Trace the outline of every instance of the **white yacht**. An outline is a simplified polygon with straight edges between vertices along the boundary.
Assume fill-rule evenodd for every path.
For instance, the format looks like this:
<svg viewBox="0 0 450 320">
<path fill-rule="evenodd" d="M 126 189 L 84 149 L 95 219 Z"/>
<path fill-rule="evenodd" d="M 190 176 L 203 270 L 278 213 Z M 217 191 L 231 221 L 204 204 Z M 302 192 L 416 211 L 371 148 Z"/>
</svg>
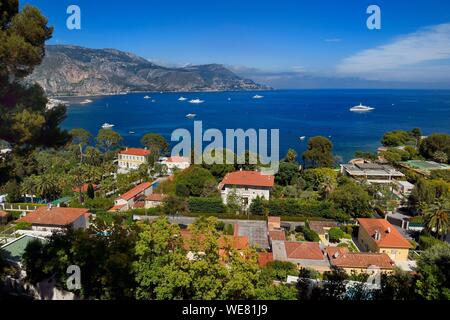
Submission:
<svg viewBox="0 0 450 320">
<path fill-rule="evenodd" d="M 86 99 L 81 102 L 79 103 L 83 105 L 88 104 L 93 102 L 93 101 L 89 99 Z"/>
<path fill-rule="evenodd" d="M 252 99 L 261 99 L 265 97 L 260 95 L 256 95 L 252 97 L 254 98 Z"/>
<path fill-rule="evenodd" d="M 204 102 L 204 100 L 201 100 L 197 98 L 197 99 L 190 100 L 189 103 L 194 104 L 200 104 Z"/>
<path fill-rule="evenodd" d="M 362 105 L 362 102 L 359 106 L 355 106 L 351 108 L 350 107 L 350 111 L 355 112 L 366 112 L 374 110 L 374 108 Z"/>
<path fill-rule="evenodd" d="M 196 116 L 196 114 L 192 114 L 190 113 L 186 115 L 186 118 L 191 119 L 195 118 Z"/>
<path fill-rule="evenodd" d="M 188 99 L 182 96 L 177 100 L 180 101 L 185 101 Z"/>
<path fill-rule="evenodd" d="M 115 125 L 107 123 L 104 123 L 102 126 L 103 129 L 112 129 Z"/>
<path fill-rule="evenodd" d="M 150 99 L 151 97 L 147 95 L 143 97 L 145 98 L 143 99 Z"/>
<path fill-rule="evenodd" d="M 302 141 L 304 141 L 306 138 L 306 136 L 301 136 L 300 139 Z"/>
</svg>

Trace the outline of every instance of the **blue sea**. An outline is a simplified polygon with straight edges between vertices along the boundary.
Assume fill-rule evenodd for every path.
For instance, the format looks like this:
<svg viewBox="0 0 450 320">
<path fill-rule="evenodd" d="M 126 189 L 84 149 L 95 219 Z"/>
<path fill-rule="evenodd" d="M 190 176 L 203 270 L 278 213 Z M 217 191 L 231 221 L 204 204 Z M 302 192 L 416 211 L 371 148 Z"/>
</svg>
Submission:
<svg viewBox="0 0 450 320">
<path fill-rule="evenodd" d="M 84 105 L 79 103 L 87 98 L 63 98 L 70 101 L 67 118 L 63 124 L 66 129 L 82 127 L 96 135 L 102 124 L 106 122 L 114 124 L 114 129 L 122 135 L 126 146 L 140 146 L 139 140 L 145 133 L 152 132 L 160 133 L 170 141 L 172 130 L 183 128 L 193 131 L 193 121 L 186 118 L 187 113 L 197 114 L 196 121 L 202 120 L 204 129 L 215 128 L 222 130 L 225 136 L 225 129 L 280 129 L 280 158 L 284 155 L 289 148 L 293 148 L 300 154 L 305 150 L 308 138 L 319 135 L 329 137 L 334 146 L 334 154 L 346 161 L 352 158 L 356 150 L 375 151 L 384 132 L 399 129 L 409 130 L 416 127 L 421 128 L 425 135 L 437 132 L 450 133 L 450 91 L 444 90 L 277 90 L 264 92 L 222 92 L 200 93 L 131 93 L 126 95 L 89 97 L 94 102 Z M 352 107 L 361 103 L 376 108 L 371 113 L 353 113 L 348 110 Z M 178 101 L 180 95 L 189 99 L 202 99 L 205 103 L 196 105 Z M 261 99 L 252 99 L 255 94 L 265 96 Z M 307 136 L 305 141 L 300 141 L 299 136 Z M 152 99 L 143 99 L 148 94 Z M 128 132 L 135 131 L 134 135 Z"/>
</svg>

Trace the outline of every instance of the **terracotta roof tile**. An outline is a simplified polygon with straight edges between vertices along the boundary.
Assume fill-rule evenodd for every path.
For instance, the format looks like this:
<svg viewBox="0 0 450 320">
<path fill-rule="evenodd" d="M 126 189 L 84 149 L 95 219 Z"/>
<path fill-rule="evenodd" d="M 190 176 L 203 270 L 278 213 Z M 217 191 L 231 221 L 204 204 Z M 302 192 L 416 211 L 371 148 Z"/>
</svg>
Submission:
<svg viewBox="0 0 450 320">
<path fill-rule="evenodd" d="M 75 208 L 53 207 L 50 209 L 46 207 L 40 207 L 34 211 L 29 213 L 24 217 L 16 221 L 19 222 L 26 222 L 37 225 L 62 226 L 66 226 L 71 224 L 77 220 L 82 216 L 89 217 L 90 215 L 89 210 L 84 208 Z"/>
<path fill-rule="evenodd" d="M 5 211 L 0 210 L 0 218 L 6 217 L 9 216 L 9 213 Z"/>
<path fill-rule="evenodd" d="M 361 219 L 357 219 L 360 225 L 372 238 L 372 239 L 379 248 L 387 247 L 388 248 L 412 248 L 411 243 L 402 236 L 398 230 L 385 219 L 359 218 Z M 374 239 L 375 233 L 380 231 L 381 239 L 377 241 Z"/>
<path fill-rule="evenodd" d="M 284 231 L 282 230 L 272 230 L 270 231 L 269 232 L 269 237 L 271 241 L 277 240 L 280 241 L 284 241 L 286 240 L 286 236 Z"/>
<path fill-rule="evenodd" d="M 151 187 L 151 182 L 146 182 L 138 185 L 125 193 L 118 198 L 120 198 L 128 201 L 129 200 L 135 197 L 141 193 L 145 190 Z"/>
<path fill-rule="evenodd" d="M 381 269 L 395 269 L 395 264 L 386 253 L 350 253 L 348 252 L 343 254 L 338 254 L 328 255 L 331 264 L 336 267 L 343 268 L 364 268 L 364 269 L 375 266 Z"/>
<path fill-rule="evenodd" d="M 268 263 L 273 262 L 273 253 L 269 252 L 261 252 L 259 253 L 258 254 L 258 263 L 260 267 L 265 267 Z"/>
<path fill-rule="evenodd" d="M 78 187 L 78 186 L 73 188 L 72 191 L 75 192 L 79 193 L 81 188 L 81 192 L 83 193 L 86 193 L 88 189 L 89 184 L 84 184 L 80 187 L 82 188 Z M 98 189 L 98 185 L 94 184 L 92 184 L 92 185 L 94 189 L 94 191 Z"/>
<path fill-rule="evenodd" d="M 274 175 L 265 175 L 260 172 L 254 171 L 235 171 L 237 172 L 228 173 L 224 178 L 218 187 L 221 189 L 226 185 L 238 185 L 247 186 L 268 187 L 273 187 L 274 183 Z"/>
<path fill-rule="evenodd" d="M 127 155 L 144 156 L 150 155 L 151 152 L 149 150 L 141 148 L 128 148 L 119 152 L 121 154 Z"/>
<path fill-rule="evenodd" d="M 285 242 L 285 246 L 287 257 L 290 259 L 300 259 L 319 260 L 323 260 L 324 256 L 321 250 L 318 242 Z"/>
</svg>

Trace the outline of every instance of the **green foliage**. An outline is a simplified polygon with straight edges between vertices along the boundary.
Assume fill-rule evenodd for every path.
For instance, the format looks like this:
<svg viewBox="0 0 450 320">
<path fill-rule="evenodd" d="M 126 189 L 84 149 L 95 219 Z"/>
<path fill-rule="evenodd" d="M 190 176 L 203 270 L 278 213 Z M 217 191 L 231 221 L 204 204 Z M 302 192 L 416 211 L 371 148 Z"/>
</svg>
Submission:
<svg viewBox="0 0 450 320">
<path fill-rule="evenodd" d="M 290 262 L 278 261 L 272 261 L 274 262 L 270 262 L 263 268 L 262 273 L 265 273 L 265 276 L 269 277 L 272 280 L 276 280 L 280 281 L 285 282 L 287 278 L 287 276 L 297 276 L 298 274 L 298 270 L 296 265 Z"/>
<path fill-rule="evenodd" d="M 419 179 L 415 185 L 409 198 L 409 205 L 413 208 L 422 210 L 438 202 L 442 201 L 444 202 L 450 198 L 450 183 L 440 179 L 434 180 Z"/>
<path fill-rule="evenodd" d="M 409 144 L 415 144 L 415 139 L 410 132 L 402 130 L 398 130 L 394 131 L 385 133 L 381 141 L 384 146 L 389 147 L 394 147 L 403 146 Z"/>
<path fill-rule="evenodd" d="M 330 196 L 330 200 L 335 204 L 336 208 L 355 218 L 362 217 L 371 217 L 373 210 L 370 204 L 371 199 L 367 192 L 360 186 L 355 183 L 348 183 L 338 187 Z"/>
<path fill-rule="evenodd" d="M 287 152 L 286 157 L 285 155 L 284 161 L 290 163 L 296 163 L 297 153 L 294 149 L 289 149 Z"/>
<path fill-rule="evenodd" d="M 346 237 L 346 234 L 340 229 L 342 228 L 331 228 L 328 233 L 329 237 L 329 241 L 333 243 L 338 243 L 342 238 Z M 348 236 L 347 237 L 348 239 Z"/>
<path fill-rule="evenodd" d="M 12 203 L 16 202 L 20 202 L 22 199 L 22 195 L 20 191 L 20 188 L 17 182 L 13 180 L 9 182 L 5 185 L 4 192 L 9 195 L 7 197 L 7 202 Z"/>
<path fill-rule="evenodd" d="M 34 284 L 54 275 L 58 286 L 66 289 L 67 267 L 71 265 L 77 265 L 82 269 L 81 285 L 82 289 L 74 292 L 85 299 L 133 299 L 136 285 L 132 272 L 132 264 L 135 259 L 134 249 L 137 237 L 137 233 L 134 226 L 123 222 L 121 217 L 115 217 L 113 223 L 107 224 L 97 221 L 91 229 L 86 231 L 80 230 L 75 231 L 70 230 L 66 233 L 54 233 L 46 243 L 32 242 L 26 249 L 23 258 L 28 280 Z"/>
<path fill-rule="evenodd" d="M 216 180 L 209 171 L 199 166 L 191 166 L 190 168 L 176 175 L 174 182 L 176 186 L 181 185 L 185 186 L 186 188 L 180 187 L 189 191 L 189 196 L 198 197 L 206 196 L 210 195 L 215 192 Z"/>
<path fill-rule="evenodd" d="M 446 134 L 432 134 L 421 142 L 419 149 L 420 153 L 424 158 L 428 159 L 433 160 L 437 152 L 441 152 L 445 154 L 449 163 L 450 159 L 450 135 Z"/>
<path fill-rule="evenodd" d="M 147 148 L 151 153 L 151 157 L 154 163 L 161 155 L 163 155 L 168 154 L 169 150 L 169 145 L 164 137 L 159 134 L 155 133 L 148 133 L 143 136 L 141 140 L 141 144 Z"/>
<path fill-rule="evenodd" d="M 223 233 L 226 235 L 234 235 L 234 225 L 232 224 L 226 224 L 224 228 Z"/>
<path fill-rule="evenodd" d="M 69 131 L 70 136 L 71 135 L 73 144 L 84 146 L 89 145 L 92 135 L 86 130 L 82 128 L 74 128 Z"/>
<path fill-rule="evenodd" d="M 100 129 L 98 133 L 96 139 L 97 145 L 102 151 L 107 152 L 111 151 L 120 147 L 120 143 L 121 143 L 123 139 L 118 133 L 111 129 Z"/>
<path fill-rule="evenodd" d="M 432 170 L 431 173 L 430 177 L 432 180 L 441 179 L 445 181 L 450 183 L 450 170 Z"/>
<path fill-rule="evenodd" d="M 436 238 L 431 235 L 427 234 L 422 234 L 424 235 L 420 235 L 419 240 L 419 249 L 421 250 L 425 250 L 429 249 L 434 246 L 442 244 L 443 242 Z"/>
<path fill-rule="evenodd" d="M 16 230 L 30 230 L 32 226 L 32 224 L 31 223 L 20 221 L 22 222 L 17 222 L 15 226 Z"/>
<path fill-rule="evenodd" d="M 302 199 L 299 200 L 295 199 L 275 199 L 267 202 L 266 203 L 267 208 L 271 215 L 280 216 L 292 216 L 317 217 L 331 219 L 342 221 L 348 220 L 350 216 L 336 209 L 331 202 L 325 201 Z"/>
<path fill-rule="evenodd" d="M 40 64 L 45 54 L 45 42 L 51 38 L 53 29 L 47 25 L 48 21 L 37 8 L 27 5 L 19 11 L 18 1 L 2 1 L 1 5 L 0 50 L 0 112 L 0 139 L 6 141 L 13 147 L 13 151 L 27 152 L 41 146 L 62 146 L 69 140 L 68 132 L 59 130 L 60 123 L 64 120 L 66 110 L 64 106 L 58 106 L 50 110 L 46 109 L 47 100 L 44 92 L 39 85 L 28 85 L 22 81 L 27 76 L 31 74 L 36 66 Z"/>
<path fill-rule="evenodd" d="M 296 232 L 302 233 L 306 241 L 314 242 L 318 242 L 320 241 L 320 237 L 319 236 L 316 232 L 309 228 L 308 222 L 307 224 L 306 222 L 305 226 L 299 226 L 296 228 Z"/>
<path fill-rule="evenodd" d="M 333 150 L 333 146 L 330 140 L 326 138 L 321 136 L 317 136 L 310 139 L 308 143 L 307 151 L 304 152 L 302 158 L 305 163 L 305 167 L 332 167 L 334 164 L 334 160 L 332 150 Z"/>
<path fill-rule="evenodd" d="M 167 215 L 182 215 L 189 212 L 189 207 L 188 203 L 185 199 L 175 196 L 170 195 L 164 199 L 163 204 L 162 212 Z"/>
<path fill-rule="evenodd" d="M 419 274 L 420 272 L 420 277 L 416 284 L 416 292 L 420 298 L 428 300 L 450 300 L 450 245 L 446 243 L 440 245 L 436 245 L 422 253 L 417 264 Z"/>
<path fill-rule="evenodd" d="M 267 211 L 265 205 L 264 199 L 261 197 L 257 196 L 252 202 L 249 209 L 251 214 L 256 215 L 265 215 L 266 211 Z"/>
<path fill-rule="evenodd" d="M 224 213 L 226 210 L 225 206 L 222 201 L 221 197 L 210 197 L 206 198 L 200 197 L 191 197 L 188 199 L 189 211 L 195 213 Z"/>
<path fill-rule="evenodd" d="M 275 179 L 276 183 L 283 186 L 292 185 L 296 184 L 300 176 L 299 166 L 300 165 L 295 162 L 281 162 L 279 165 L 279 169 L 276 175 L 275 174 Z"/>
</svg>

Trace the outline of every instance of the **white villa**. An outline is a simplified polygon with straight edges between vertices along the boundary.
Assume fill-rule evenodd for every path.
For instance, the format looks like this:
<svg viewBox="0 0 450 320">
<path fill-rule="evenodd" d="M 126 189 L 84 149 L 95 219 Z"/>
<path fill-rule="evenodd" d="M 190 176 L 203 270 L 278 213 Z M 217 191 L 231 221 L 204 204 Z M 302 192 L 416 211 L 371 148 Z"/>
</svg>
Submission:
<svg viewBox="0 0 450 320">
<path fill-rule="evenodd" d="M 351 177 L 357 180 L 366 180 L 370 183 L 374 183 L 383 184 L 390 183 L 399 178 L 403 178 L 405 175 L 391 166 L 387 165 L 382 165 L 374 163 L 356 163 L 354 164 L 347 164 L 341 165 L 341 172 L 343 175 Z"/>
<path fill-rule="evenodd" d="M 24 217 L 20 218 L 17 222 L 25 222 L 31 224 L 31 232 L 23 232 L 23 233 L 39 235 L 49 235 L 54 232 L 60 231 L 69 228 L 76 230 L 79 229 L 87 229 L 89 226 L 89 219 L 91 215 L 89 209 L 81 208 L 54 207 L 50 205 L 46 206 L 40 207 L 34 211 L 29 213 Z"/>
<path fill-rule="evenodd" d="M 147 164 L 149 161 L 150 150 L 139 148 L 127 148 L 118 153 L 118 173 L 127 173 L 133 170 L 137 170 L 142 164 Z"/>
<path fill-rule="evenodd" d="M 159 159 L 159 163 L 162 165 L 166 166 L 168 175 L 172 175 L 175 170 L 184 170 L 190 167 L 191 163 L 191 160 L 187 157 L 173 156 L 168 158 L 164 157 Z"/>
<path fill-rule="evenodd" d="M 228 173 L 219 185 L 219 190 L 221 190 L 221 196 L 224 203 L 227 204 L 228 197 L 231 192 L 236 192 L 236 195 L 243 199 L 244 206 L 248 209 L 254 198 L 255 200 L 258 196 L 268 200 L 270 199 L 270 192 L 274 185 L 274 175 L 265 175 L 260 172 L 254 171 L 235 171 L 237 172 Z"/>
</svg>

